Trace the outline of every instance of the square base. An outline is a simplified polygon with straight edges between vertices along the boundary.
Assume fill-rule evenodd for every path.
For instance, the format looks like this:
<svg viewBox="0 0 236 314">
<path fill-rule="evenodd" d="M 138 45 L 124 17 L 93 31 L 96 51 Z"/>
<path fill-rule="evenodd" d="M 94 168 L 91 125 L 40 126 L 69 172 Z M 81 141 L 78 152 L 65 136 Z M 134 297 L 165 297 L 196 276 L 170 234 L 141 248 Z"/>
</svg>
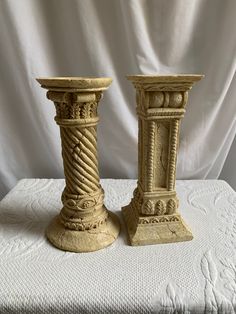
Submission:
<svg viewBox="0 0 236 314">
<path fill-rule="evenodd" d="M 129 205 L 122 208 L 122 212 L 127 229 L 129 239 L 131 246 L 145 245 L 167 243 L 177 242 L 188 241 L 193 239 L 193 235 L 184 222 L 179 214 L 166 215 L 160 216 L 139 216 L 136 212 L 132 207 L 132 205 Z"/>
</svg>

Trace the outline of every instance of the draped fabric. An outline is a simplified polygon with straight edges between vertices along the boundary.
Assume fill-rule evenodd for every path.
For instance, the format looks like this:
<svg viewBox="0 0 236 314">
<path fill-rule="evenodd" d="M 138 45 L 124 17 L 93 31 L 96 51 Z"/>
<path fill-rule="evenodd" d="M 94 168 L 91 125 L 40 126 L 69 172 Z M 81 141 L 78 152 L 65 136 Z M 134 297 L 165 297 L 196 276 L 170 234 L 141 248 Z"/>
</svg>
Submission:
<svg viewBox="0 0 236 314">
<path fill-rule="evenodd" d="M 0 192 L 2 196 L 14 185 L 18 179 L 30 177 L 63 177 L 63 173 L 59 129 L 54 120 L 55 111 L 53 103 L 46 99 L 46 94 L 35 81 L 35 77 L 46 76 L 108 76 L 113 78 L 113 85 L 105 92 L 99 108 L 100 122 L 98 129 L 98 136 L 100 171 L 101 177 L 125 178 L 137 178 L 137 118 L 135 110 L 135 92 L 133 86 L 125 78 L 125 74 L 154 74 L 187 73 L 205 74 L 205 78 L 194 86 L 190 94 L 186 115 L 182 122 L 177 170 L 177 179 L 211 179 L 219 176 L 234 138 L 236 127 L 236 112 L 235 108 L 236 92 L 235 84 L 236 52 L 236 0 L 230 0 L 51 0 L 0 0 L 0 145 Z"/>
</svg>

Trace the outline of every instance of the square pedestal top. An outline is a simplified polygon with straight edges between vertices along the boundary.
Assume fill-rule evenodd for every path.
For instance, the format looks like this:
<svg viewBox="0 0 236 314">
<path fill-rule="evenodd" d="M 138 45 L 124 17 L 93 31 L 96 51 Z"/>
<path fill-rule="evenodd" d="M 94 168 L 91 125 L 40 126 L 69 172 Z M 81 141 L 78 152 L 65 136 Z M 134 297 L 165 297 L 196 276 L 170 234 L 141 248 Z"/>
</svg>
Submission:
<svg viewBox="0 0 236 314">
<path fill-rule="evenodd" d="M 168 74 L 164 75 L 160 74 L 161 75 L 129 75 L 128 74 L 127 79 L 138 83 L 160 83 L 177 82 L 175 83 L 182 82 L 193 82 L 201 80 L 204 76 L 205 75 L 191 74 Z"/>
</svg>

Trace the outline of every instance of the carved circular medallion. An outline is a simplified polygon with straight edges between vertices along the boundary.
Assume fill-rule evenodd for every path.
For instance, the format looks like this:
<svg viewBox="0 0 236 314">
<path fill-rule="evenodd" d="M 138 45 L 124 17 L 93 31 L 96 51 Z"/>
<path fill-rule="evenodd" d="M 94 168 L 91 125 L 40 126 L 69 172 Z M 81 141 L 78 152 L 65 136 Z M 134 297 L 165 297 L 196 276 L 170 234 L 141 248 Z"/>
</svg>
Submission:
<svg viewBox="0 0 236 314">
<path fill-rule="evenodd" d="M 170 93 L 170 107 L 178 108 L 181 107 L 183 101 L 183 97 L 181 93 L 177 92 L 172 92 L 174 93 Z"/>
<path fill-rule="evenodd" d="M 162 92 L 152 92 L 154 93 L 150 93 L 150 108 L 159 108 L 163 106 L 164 102 L 164 93 Z"/>
</svg>

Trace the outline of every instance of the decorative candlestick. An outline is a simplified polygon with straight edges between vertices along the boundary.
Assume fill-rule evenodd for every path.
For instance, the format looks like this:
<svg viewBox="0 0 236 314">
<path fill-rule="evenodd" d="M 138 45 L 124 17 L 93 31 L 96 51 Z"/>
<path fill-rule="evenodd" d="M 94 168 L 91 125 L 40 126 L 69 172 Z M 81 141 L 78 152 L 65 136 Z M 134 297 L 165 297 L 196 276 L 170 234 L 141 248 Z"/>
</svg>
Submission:
<svg viewBox="0 0 236 314">
<path fill-rule="evenodd" d="M 190 240 L 193 238 L 192 234 L 177 211 L 178 205 L 178 200 L 175 189 L 176 167 L 180 120 L 184 115 L 189 91 L 195 81 L 199 81 L 202 77 L 201 75 L 177 75 L 155 76 L 137 75 L 135 76 L 128 76 L 136 88 L 137 96 L 137 109 L 139 129 L 138 142 L 138 182 L 137 187 L 134 191 L 132 200 L 128 206 L 122 208 L 123 213 L 131 245 L 142 245 L 173 242 Z"/>
<path fill-rule="evenodd" d="M 47 89 L 47 98 L 54 102 L 56 109 L 56 114 L 55 121 L 60 127 L 60 131 L 62 147 L 62 154 L 64 169 L 66 186 L 62 194 L 62 199 L 63 207 L 60 213 L 51 223 L 46 231 L 47 238 L 55 246 L 63 250 L 78 252 L 87 252 L 101 249 L 113 243 L 119 234 L 120 225 L 117 217 L 106 209 L 103 203 L 104 197 L 104 192 L 100 184 L 97 153 L 97 132 L 96 127 L 99 120 L 97 112 L 98 103 L 101 98 L 103 90 L 106 90 L 113 80 L 109 78 L 60 78 L 38 78 L 37 80 L 41 85 L 41 87 Z"/>
</svg>

